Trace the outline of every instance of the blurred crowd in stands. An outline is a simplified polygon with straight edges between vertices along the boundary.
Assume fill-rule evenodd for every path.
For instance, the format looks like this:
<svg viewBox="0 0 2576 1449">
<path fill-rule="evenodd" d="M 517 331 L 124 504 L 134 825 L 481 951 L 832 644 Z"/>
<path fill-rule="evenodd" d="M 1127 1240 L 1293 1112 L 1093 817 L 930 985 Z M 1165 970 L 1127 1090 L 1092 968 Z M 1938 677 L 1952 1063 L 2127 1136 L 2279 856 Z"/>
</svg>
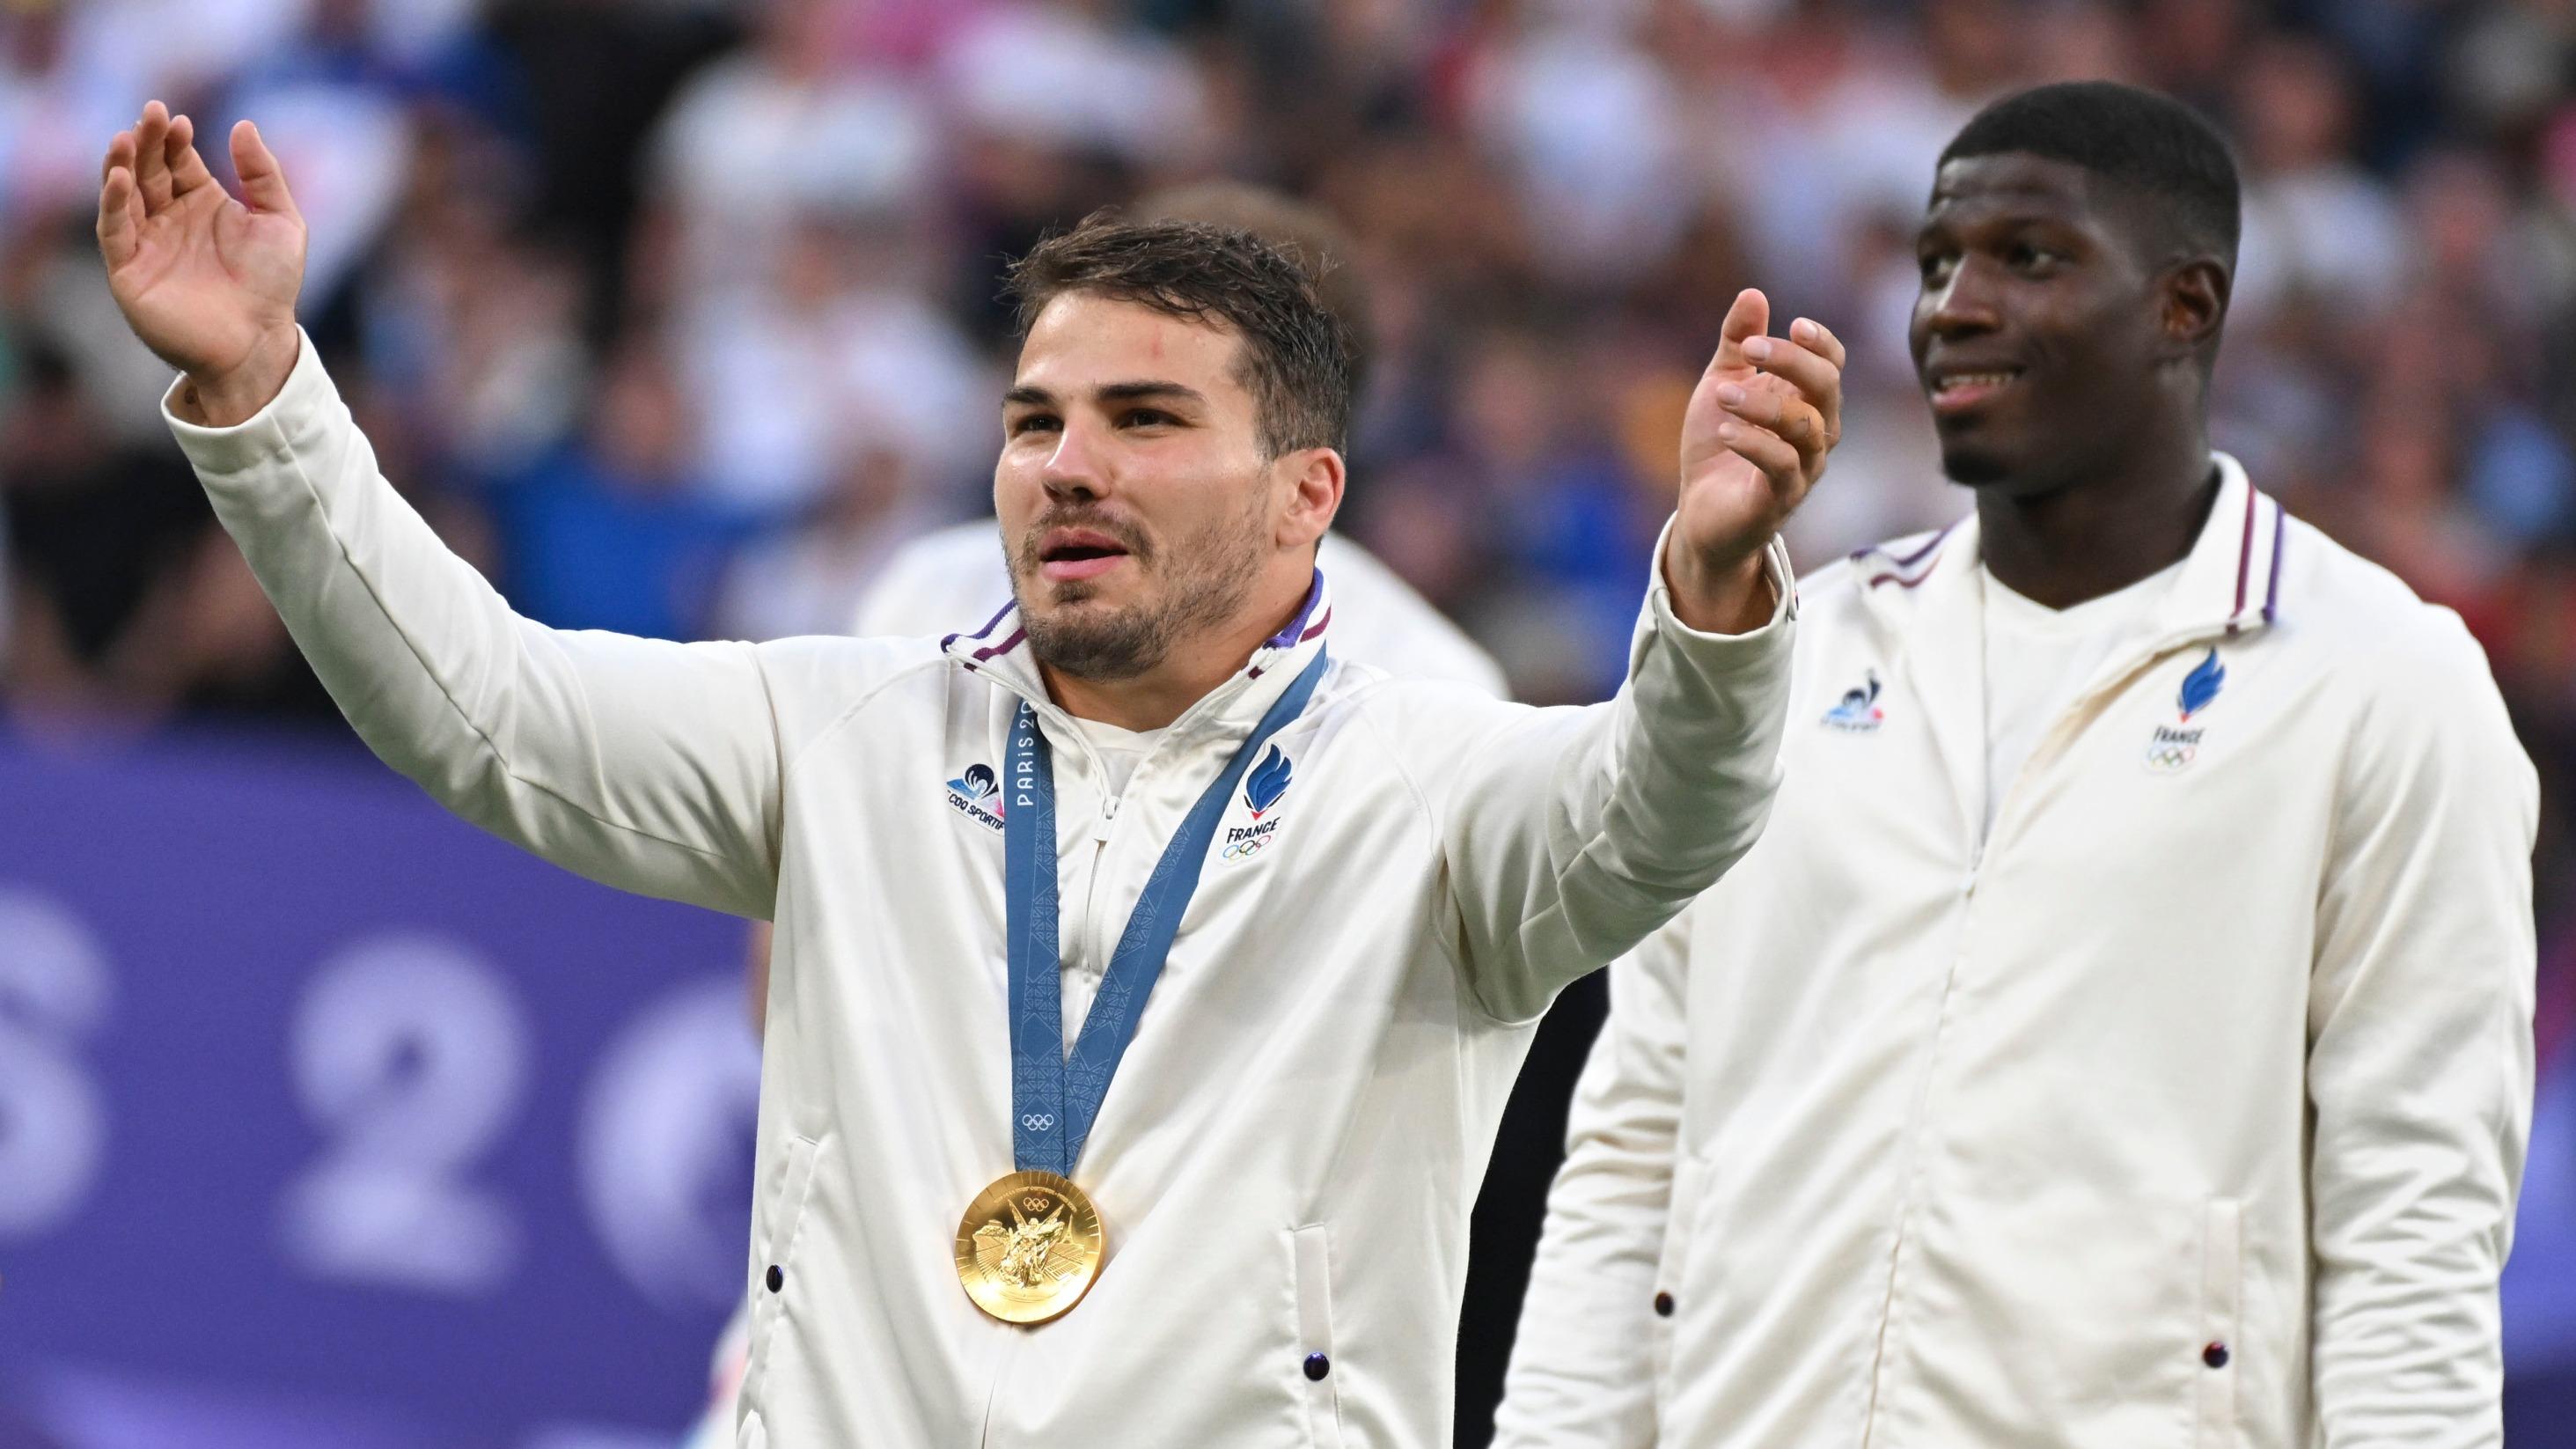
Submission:
<svg viewBox="0 0 2576 1449">
<path fill-rule="evenodd" d="M 2463 613 L 2488 649 L 2555 806 L 2576 763 L 2576 4 L 2568 0 L 804 0 L 0 0 L 0 711 L 29 734 L 97 738 L 195 717 L 333 718 L 158 423 L 165 372 L 118 324 L 90 240 L 100 151 L 152 95 L 190 112 L 208 138 L 251 114 L 283 158 L 314 238 L 303 316 L 395 483 L 521 610 L 545 621 L 690 639 L 841 630 L 874 570 L 911 534 L 985 509 L 1010 339 L 995 293 L 1001 260 L 1091 210 L 1173 182 L 1231 175 L 1320 201 L 1353 228 L 1378 315 L 1345 526 L 1483 640 L 1532 700 L 1596 698 L 1616 681 L 1647 549 L 1670 496 L 1677 415 L 1734 290 L 1753 283 L 1850 339 L 1849 435 L 1793 537 L 1803 564 L 1956 515 L 1905 355 L 1915 224 L 1941 144 L 1984 99 L 2041 79 L 2106 74 L 2174 91 L 2223 121 L 2247 179 L 2247 237 L 2215 403 L 2217 438 L 2293 508 Z M 2555 808 L 2543 826 L 2544 1048 L 2576 1032 L 2569 837 Z"/>
</svg>

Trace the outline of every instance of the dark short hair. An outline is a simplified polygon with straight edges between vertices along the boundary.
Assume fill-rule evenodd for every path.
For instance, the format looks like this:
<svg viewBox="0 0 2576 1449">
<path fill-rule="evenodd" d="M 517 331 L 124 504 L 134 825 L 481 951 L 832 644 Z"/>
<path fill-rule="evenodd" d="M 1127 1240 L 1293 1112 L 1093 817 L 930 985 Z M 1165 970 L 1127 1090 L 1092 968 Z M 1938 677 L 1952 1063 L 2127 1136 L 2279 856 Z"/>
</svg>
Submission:
<svg viewBox="0 0 2576 1449">
<path fill-rule="evenodd" d="M 2150 204 L 2149 214 L 2164 223 L 2168 240 L 2216 257 L 2233 272 L 2241 228 L 2241 190 L 2237 167 L 2226 142 L 2206 117 L 2176 99 L 2150 90 L 2107 81 L 2080 81 L 2041 86 L 2002 98 L 1977 113 L 1945 148 L 1939 163 L 2005 153 L 2025 153 L 2078 166 Z"/>
<path fill-rule="evenodd" d="M 1277 190 L 1236 180 L 1212 180 L 1169 187 L 1138 198 L 1133 209 L 1136 219 L 1193 221 L 1247 231 L 1287 254 L 1313 277 L 1320 302 L 1343 324 L 1352 350 L 1352 393 L 1364 395 L 1375 342 L 1374 299 L 1361 269 L 1354 264 L 1358 246 L 1349 231 L 1327 209 Z"/>
<path fill-rule="evenodd" d="M 1045 239 L 1008 270 L 1004 294 L 1015 304 L 1019 334 L 1024 337 L 1046 305 L 1065 293 L 1080 292 L 1141 305 L 1167 315 L 1232 328 L 1242 343 L 1238 375 L 1256 402 L 1260 443 L 1268 457 L 1311 447 L 1344 448 L 1352 405 L 1353 359 L 1347 329 L 1319 297 L 1314 275 L 1286 253 L 1247 230 L 1179 219 L 1131 223 L 1108 213 L 1095 213 L 1071 231 Z"/>
</svg>

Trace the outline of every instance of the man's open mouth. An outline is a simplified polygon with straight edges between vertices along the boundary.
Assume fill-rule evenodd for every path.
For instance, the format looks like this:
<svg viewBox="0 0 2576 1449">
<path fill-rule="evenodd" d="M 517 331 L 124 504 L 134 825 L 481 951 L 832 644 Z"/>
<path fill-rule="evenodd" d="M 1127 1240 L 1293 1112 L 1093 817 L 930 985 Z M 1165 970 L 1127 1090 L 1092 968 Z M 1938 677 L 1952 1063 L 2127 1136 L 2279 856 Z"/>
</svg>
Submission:
<svg viewBox="0 0 2576 1449">
<path fill-rule="evenodd" d="M 1051 581 L 1064 582 L 1095 578 L 1116 567 L 1130 556 L 1130 550 L 1114 537 L 1096 530 L 1071 528 L 1048 530 L 1042 537 L 1038 556 L 1042 575 Z"/>
<path fill-rule="evenodd" d="M 1937 414 L 1951 414 L 1965 411 L 1981 405 L 2015 384 L 2024 373 L 2020 367 L 1988 365 L 1973 367 L 1946 365 L 1931 370 L 1929 393 L 1931 405 Z"/>
</svg>

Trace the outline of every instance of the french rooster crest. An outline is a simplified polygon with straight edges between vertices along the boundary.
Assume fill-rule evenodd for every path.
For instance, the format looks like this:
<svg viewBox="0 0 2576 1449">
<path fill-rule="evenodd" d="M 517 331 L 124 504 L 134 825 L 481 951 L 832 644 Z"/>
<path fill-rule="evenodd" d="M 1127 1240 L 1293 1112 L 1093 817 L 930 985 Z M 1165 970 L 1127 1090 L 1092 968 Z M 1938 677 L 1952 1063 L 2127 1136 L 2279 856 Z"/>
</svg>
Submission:
<svg viewBox="0 0 2576 1449">
<path fill-rule="evenodd" d="M 1290 786 L 1292 778 L 1292 767 L 1279 746 L 1273 744 L 1257 766 L 1252 769 L 1246 779 L 1244 797 L 1254 819 L 1258 820 L 1278 802 Z"/>
<path fill-rule="evenodd" d="M 2194 715 L 2206 709 L 2220 693 L 2226 674 L 2214 646 L 2204 659 L 2183 680 L 2178 698 L 2182 722 L 2189 722 Z"/>
<path fill-rule="evenodd" d="M 1882 687 L 1874 669 L 1865 671 L 1865 686 L 1846 690 L 1838 702 L 1825 713 L 1824 722 L 1827 726 L 1854 732 L 1867 732 L 1875 729 L 1885 716 L 1876 704 Z"/>
</svg>

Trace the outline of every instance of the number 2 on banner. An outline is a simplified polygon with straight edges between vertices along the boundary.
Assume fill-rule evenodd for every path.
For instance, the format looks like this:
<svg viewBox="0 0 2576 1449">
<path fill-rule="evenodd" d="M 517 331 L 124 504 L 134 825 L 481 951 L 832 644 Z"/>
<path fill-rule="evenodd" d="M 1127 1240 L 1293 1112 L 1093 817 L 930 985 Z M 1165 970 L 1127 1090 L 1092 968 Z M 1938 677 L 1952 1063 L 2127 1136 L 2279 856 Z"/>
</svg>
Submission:
<svg viewBox="0 0 2576 1449">
<path fill-rule="evenodd" d="M 473 1297 L 500 1290 L 516 1265 L 524 1242 L 518 1221 L 504 1204 L 464 1180 L 521 1108 L 530 1058 L 529 1027 L 505 975 L 458 942 L 423 935 L 390 933 L 362 940 L 325 962 L 309 985 L 289 1037 L 294 1082 L 303 1107 L 331 1136 L 326 1156 L 291 1183 L 282 1206 L 282 1243 L 291 1261 L 320 1278 Z"/>
</svg>

